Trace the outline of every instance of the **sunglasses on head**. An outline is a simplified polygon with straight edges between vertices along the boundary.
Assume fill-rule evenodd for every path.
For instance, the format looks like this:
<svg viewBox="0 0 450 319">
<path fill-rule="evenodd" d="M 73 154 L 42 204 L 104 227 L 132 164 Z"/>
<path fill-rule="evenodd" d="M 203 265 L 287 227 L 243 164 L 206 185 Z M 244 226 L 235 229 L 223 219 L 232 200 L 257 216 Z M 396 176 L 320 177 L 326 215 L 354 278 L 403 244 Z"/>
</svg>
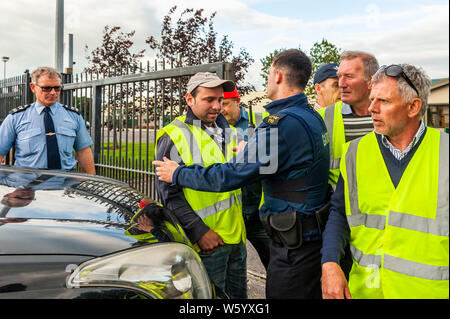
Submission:
<svg viewBox="0 0 450 319">
<path fill-rule="evenodd" d="M 410 87 L 414 89 L 414 90 L 417 94 L 419 97 L 419 92 L 415 86 L 405 73 L 403 69 L 400 65 L 388 65 L 390 66 L 382 65 L 376 73 L 380 72 L 384 70 L 385 74 L 390 77 L 394 77 L 396 78 L 400 76 L 408 83 Z"/>
<path fill-rule="evenodd" d="M 53 90 L 55 90 L 55 92 L 59 92 L 64 87 L 60 86 L 40 86 L 36 84 L 35 85 L 41 88 L 43 92 L 49 93 L 50 92 Z"/>
</svg>

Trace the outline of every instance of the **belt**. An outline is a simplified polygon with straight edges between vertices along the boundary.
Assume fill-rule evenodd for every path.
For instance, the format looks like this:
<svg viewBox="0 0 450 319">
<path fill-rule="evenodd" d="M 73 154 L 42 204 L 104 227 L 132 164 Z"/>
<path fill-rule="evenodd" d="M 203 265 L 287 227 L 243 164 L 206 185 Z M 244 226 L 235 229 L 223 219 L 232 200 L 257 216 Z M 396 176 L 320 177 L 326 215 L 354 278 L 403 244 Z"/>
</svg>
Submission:
<svg viewBox="0 0 450 319">
<path fill-rule="evenodd" d="M 319 234 L 322 234 L 324 228 L 329 214 L 330 203 L 329 202 L 311 216 L 300 219 L 296 211 L 285 212 L 277 214 L 267 214 L 260 217 L 262 223 L 268 234 L 274 242 L 280 244 L 289 249 L 295 249 L 301 247 L 303 240 L 303 234 L 311 231 L 318 230 Z"/>
</svg>

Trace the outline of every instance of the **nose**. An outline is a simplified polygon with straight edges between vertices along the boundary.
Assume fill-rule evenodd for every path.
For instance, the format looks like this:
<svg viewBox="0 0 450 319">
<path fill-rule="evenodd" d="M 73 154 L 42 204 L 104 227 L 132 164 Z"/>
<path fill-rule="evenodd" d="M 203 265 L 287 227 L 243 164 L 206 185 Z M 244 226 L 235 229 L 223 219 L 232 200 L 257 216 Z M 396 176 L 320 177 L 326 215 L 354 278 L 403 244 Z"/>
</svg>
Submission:
<svg viewBox="0 0 450 319">
<path fill-rule="evenodd" d="M 375 113 L 376 111 L 376 100 L 372 100 L 369 106 L 368 111 L 371 113 Z"/>
<path fill-rule="evenodd" d="M 222 102 L 219 100 L 215 100 L 213 103 L 212 108 L 217 111 L 220 112 L 222 109 Z"/>
<path fill-rule="evenodd" d="M 339 88 L 343 88 L 347 86 L 346 83 L 345 78 L 346 77 L 343 76 L 339 77 L 338 82 L 338 84 Z"/>
</svg>

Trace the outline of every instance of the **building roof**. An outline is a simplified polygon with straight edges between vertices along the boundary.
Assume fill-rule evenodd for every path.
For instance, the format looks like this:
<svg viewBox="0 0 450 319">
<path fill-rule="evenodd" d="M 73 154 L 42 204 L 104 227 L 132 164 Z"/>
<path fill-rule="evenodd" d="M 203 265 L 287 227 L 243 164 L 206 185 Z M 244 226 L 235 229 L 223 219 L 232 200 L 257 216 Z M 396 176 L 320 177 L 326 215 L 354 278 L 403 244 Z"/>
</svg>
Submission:
<svg viewBox="0 0 450 319">
<path fill-rule="evenodd" d="M 431 90 L 433 90 L 449 84 L 449 78 L 444 78 L 442 79 L 433 79 L 432 81 Z"/>
</svg>

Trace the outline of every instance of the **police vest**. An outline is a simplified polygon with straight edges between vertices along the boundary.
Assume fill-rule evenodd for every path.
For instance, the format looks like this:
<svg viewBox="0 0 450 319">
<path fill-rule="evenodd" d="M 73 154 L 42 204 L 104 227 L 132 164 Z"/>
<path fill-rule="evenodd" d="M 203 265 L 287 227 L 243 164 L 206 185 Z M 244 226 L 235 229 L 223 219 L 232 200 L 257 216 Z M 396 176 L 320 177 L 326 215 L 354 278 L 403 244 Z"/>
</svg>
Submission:
<svg viewBox="0 0 450 319">
<path fill-rule="evenodd" d="M 449 198 L 448 194 L 449 172 L 449 135 L 428 127 L 424 137 L 404 172 L 396 189 L 391 180 L 374 132 L 346 144 L 340 168 L 345 184 L 345 209 L 351 232 L 350 245 L 353 258 L 353 266 L 350 273 L 349 287 L 353 298 L 449 298 Z"/>
<path fill-rule="evenodd" d="M 330 161 L 329 184 L 335 186 L 337 183 L 340 171 L 339 173 L 340 160 L 345 142 L 345 131 L 344 127 L 343 118 L 341 114 L 342 106 L 342 101 L 338 101 L 338 102 L 325 108 L 319 109 L 318 112 L 323 118 L 328 131 L 328 135 L 330 143 Z"/>
<path fill-rule="evenodd" d="M 313 155 L 313 159 L 309 165 L 299 168 L 293 168 L 299 171 L 296 175 L 301 177 L 295 179 L 279 180 L 277 174 L 262 180 L 263 190 L 265 195 L 262 201 L 269 202 L 268 197 L 293 203 L 304 205 L 306 211 L 311 208 L 307 206 L 307 201 L 315 197 L 320 196 L 318 189 L 323 188 L 323 194 L 327 193 L 327 185 L 317 181 L 322 180 L 328 169 L 329 165 L 329 154 L 327 132 L 325 125 L 322 119 L 314 110 L 303 107 L 292 106 L 286 108 L 279 112 L 264 119 L 264 122 L 272 126 L 278 126 L 281 131 L 283 124 L 283 118 L 287 116 L 293 117 L 297 120 L 298 124 L 304 127 L 307 136 L 303 137 L 310 140 Z"/>
<path fill-rule="evenodd" d="M 246 236 L 244 223 L 242 213 L 242 197 L 240 189 L 232 191 L 219 193 L 198 191 L 187 188 L 183 188 L 184 195 L 191 208 L 200 216 L 205 224 L 211 229 L 218 233 L 225 243 L 232 244 L 236 244 L 245 241 Z M 236 139 L 231 137 L 226 144 L 225 156 L 214 140 L 200 127 L 185 123 L 185 115 L 177 118 L 174 121 L 159 131 L 157 135 L 157 142 L 162 135 L 167 134 L 173 142 L 181 158 L 185 165 L 199 164 L 204 167 L 217 163 L 224 163 L 233 158 L 235 154 L 232 148 L 237 146 Z M 235 128 L 228 128 L 234 132 L 234 136 L 237 136 Z"/>
</svg>

